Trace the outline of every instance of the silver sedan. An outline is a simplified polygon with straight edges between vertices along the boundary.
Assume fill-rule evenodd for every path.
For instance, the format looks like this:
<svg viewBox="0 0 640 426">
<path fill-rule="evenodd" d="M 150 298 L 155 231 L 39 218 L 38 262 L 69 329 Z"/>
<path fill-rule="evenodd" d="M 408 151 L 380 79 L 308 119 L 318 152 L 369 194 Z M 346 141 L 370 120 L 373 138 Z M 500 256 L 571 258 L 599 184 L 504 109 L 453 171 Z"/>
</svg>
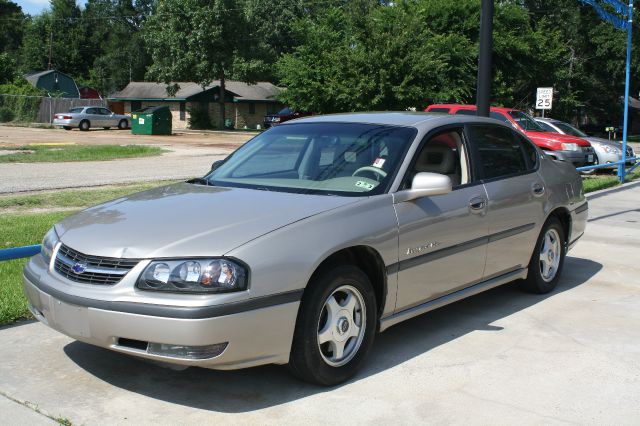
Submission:
<svg viewBox="0 0 640 426">
<path fill-rule="evenodd" d="M 584 233 L 588 211 L 580 178 L 571 164 L 550 159 L 522 134 L 495 120 L 468 116 L 419 113 L 359 113 L 292 120 L 258 135 L 220 163 L 205 177 L 139 193 L 90 208 L 57 223 L 44 237 L 41 254 L 33 257 L 24 268 L 24 286 L 34 318 L 80 341 L 130 355 L 185 366 L 234 369 L 270 363 L 287 364 L 295 375 L 314 384 L 335 385 L 352 377 L 363 364 L 377 334 L 404 320 L 517 279 L 526 291 L 547 294 L 558 285 L 566 253 Z"/>
<path fill-rule="evenodd" d="M 83 131 L 87 131 L 93 127 L 99 127 L 107 129 L 114 127 L 124 130 L 130 127 L 130 116 L 112 113 L 109 109 L 101 107 L 75 107 L 64 113 L 55 113 L 52 125 L 63 127 L 66 131 L 76 127 Z"/>
<path fill-rule="evenodd" d="M 588 141 L 594 149 L 596 157 L 594 164 L 601 164 L 614 163 L 622 160 L 622 144 L 618 142 L 596 137 L 591 137 L 567 123 L 558 120 L 546 118 L 536 118 L 536 121 L 543 126 L 546 130 L 558 133 L 565 134 L 582 138 Z M 626 158 L 635 157 L 635 152 L 631 146 L 627 146 Z M 613 165 L 610 169 L 617 169 L 617 165 Z"/>
</svg>

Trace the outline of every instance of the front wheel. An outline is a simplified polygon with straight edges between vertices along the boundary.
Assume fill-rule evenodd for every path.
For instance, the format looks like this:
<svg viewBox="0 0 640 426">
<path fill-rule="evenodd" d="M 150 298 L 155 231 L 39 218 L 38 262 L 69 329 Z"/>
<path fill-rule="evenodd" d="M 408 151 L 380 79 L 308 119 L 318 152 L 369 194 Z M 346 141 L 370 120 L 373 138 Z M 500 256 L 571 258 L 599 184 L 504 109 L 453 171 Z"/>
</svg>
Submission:
<svg viewBox="0 0 640 426">
<path fill-rule="evenodd" d="M 79 129 L 82 131 L 88 131 L 90 128 L 90 123 L 88 120 L 84 120 L 79 123 Z"/>
<path fill-rule="evenodd" d="M 545 224 L 539 237 L 529 264 L 527 279 L 522 282 L 523 289 L 529 292 L 540 294 L 544 294 L 553 290 L 556 286 L 559 280 L 563 265 L 566 253 L 566 245 L 564 229 L 560 221 L 555 217 L 551 217 Z"/>
<path fill-rule="evenodd" d="M 344 382 L 354 375 L 363 363 L 373 343 L 375 333 L 377 314 L 375 294 L 368 278 L 359 268 L 344 264 L 318 275 L 309 285 L 302 300 L 296 325 L 289 366 L 295 376 L 310 383 L 331 386 Z"/>
<path fill-rule="evenodd" d="M 127 129 L 128 127 L 128 125 L 127 120 L 121 119 L 118 125 L 118 129 L 123 130 Z"/>
</svg>

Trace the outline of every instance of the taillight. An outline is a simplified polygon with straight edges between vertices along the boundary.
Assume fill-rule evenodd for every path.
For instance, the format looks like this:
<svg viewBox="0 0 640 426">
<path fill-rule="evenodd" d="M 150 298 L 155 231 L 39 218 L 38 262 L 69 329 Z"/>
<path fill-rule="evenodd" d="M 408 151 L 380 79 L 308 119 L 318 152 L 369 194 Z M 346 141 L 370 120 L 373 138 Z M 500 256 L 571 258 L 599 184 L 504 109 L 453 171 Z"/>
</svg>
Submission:
<svg viewBox="0 0 640 426">
<path fill-rule="evenodd" d="M 72 118 L 71 116 L 63 115 L 58 115 L 57 118 L 59 119 L 63 119 L 67 120 Z"/>
</svg>

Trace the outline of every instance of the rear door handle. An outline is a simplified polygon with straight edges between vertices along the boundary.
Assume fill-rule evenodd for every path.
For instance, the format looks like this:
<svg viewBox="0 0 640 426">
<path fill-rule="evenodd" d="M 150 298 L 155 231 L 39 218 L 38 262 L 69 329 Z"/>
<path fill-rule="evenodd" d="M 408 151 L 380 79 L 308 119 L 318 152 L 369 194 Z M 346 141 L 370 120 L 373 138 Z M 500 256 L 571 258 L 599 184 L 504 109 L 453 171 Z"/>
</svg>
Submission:
<svg viewBox="0 0 640 426">
<path fill-rule="evenodd" d="M 543 185 L 538 183 L 534 183 L 532 186 L 532 191 L 535 196 L 541 196 L 545 193 L 545 189 Z"/>
</svg>

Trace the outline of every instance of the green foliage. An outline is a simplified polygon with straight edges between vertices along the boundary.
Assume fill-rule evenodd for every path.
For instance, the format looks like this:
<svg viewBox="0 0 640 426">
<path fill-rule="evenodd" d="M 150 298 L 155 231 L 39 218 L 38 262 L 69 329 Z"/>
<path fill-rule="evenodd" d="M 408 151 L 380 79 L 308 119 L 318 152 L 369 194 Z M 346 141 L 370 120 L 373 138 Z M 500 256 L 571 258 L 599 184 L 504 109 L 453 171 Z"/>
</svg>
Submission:
<svg viewBox="0 0 640 426">
<path fill-rule="evenodd" d="M 32 122 L 36 120 L 37 115 L 43 94 L 40 90 L 33 87 L 25 79 L 16 79 L 14 83 L 0 84 L 0 109 L 12 112 L 6 113 L 1 121 L 9 121 Z M 6 119 L 10 116 L 12 116 L 11 120 Z"/>
</svg>

